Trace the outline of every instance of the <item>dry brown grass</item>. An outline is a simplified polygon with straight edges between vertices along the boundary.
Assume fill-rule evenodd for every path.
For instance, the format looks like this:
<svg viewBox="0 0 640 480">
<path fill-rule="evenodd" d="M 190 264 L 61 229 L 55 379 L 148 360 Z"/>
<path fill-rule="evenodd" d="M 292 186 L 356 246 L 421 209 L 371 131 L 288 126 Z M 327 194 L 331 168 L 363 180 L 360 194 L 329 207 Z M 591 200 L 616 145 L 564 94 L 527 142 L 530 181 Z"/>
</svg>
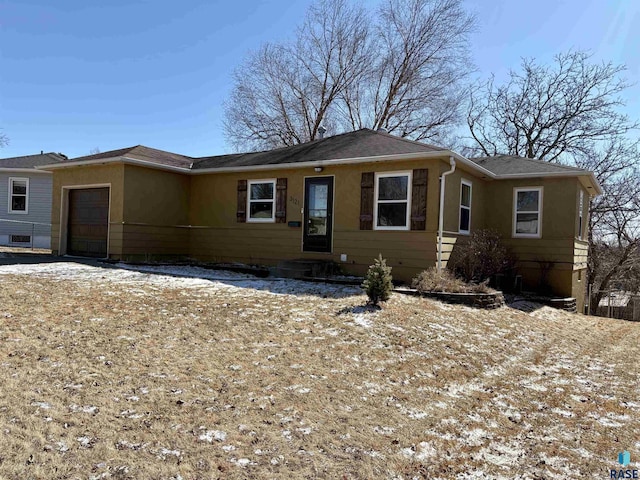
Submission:
<svg viewBox="0 0 640 480">
<path fill-rule="evenodd" d="M 435 266 L 423 271 L 414 278 L 411 286 L 421 292 L 456 293 L 496 293 L 496 291 L 488 286 L 488 280 L 481 283 L 468 283 L 457 277 L 449 270 L 445 268 L 438 272 Z"/>
<path fill-rule="evenodd" d="M 457 478 L 607 478 L 619 450 L 626 449 L 637 459 L 640 454 L 640 324 L 558 313 L 546 307 L 531 315 L 509 308 L 486 312 L 396 294 L 381 311 L 364 311 L 364 295 L 327 298 L 317 295 L 282 295 L 214 283 L 179 286 L 140 274 L 123 282 L 97 269 L 92 280 L 32 275 L 0 275 L 0 478 Z"/>
</svg>

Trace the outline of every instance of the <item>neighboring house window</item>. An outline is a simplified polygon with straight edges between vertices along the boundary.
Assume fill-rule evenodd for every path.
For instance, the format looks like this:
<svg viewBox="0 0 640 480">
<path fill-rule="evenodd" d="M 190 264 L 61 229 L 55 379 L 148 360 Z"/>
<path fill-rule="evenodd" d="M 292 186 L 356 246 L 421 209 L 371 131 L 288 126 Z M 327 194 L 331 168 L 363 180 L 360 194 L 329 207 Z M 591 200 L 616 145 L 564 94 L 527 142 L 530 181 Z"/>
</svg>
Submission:
<svg viewBox="0 0 640 480">
<path fill-rule="evenodd" d="M 472 183 L 463 179 L 461 182 L 460 207 L 459 216 L 459 233 L 463 233 L 467 234 L 470 233 L 471 200 L 472 198 Z"/>
<path fill-rule="evenodd" d="M 275 180 L 261 180 L 259 181 L 248 181 L 248 188 L 249 192 L 248 199 L 248 210 L 249 214 L 247 220 L 249 222 L 275 222 Z"/>
<path fill-rule="evenodd" d="M 582 240 L 583 238 L 583 226 L 584 204 L 584 191 L 580 189 L 579 194 L 578 219 L 578 238 Z"/>
<path fill-rule="evenodd" d="M 409 230 L 409 217 L 410 213 L 409 200 L 411 197 L 411 172 L 400 172 L 398 173 L 382 173 L 376 174 L 375 191 L 375 204 L 374 208 L 375 228 L 379 230 Z"/>
<path fill-rule="evenodd" d="M 9 178 L 9 206 L 8 213 L 20 213 L 24 214 L 28 213 L 28 202 L 29 178 Z"/>
<path fill-rule="evenodd" d="M 514 229 L 513 233 L 514 237 L 518 237 L 541 238 L 541 231 L 543 191 L 542 187 L 535 187 L 533 188 L 516 188 L 514 191 Z"/>
</svg>

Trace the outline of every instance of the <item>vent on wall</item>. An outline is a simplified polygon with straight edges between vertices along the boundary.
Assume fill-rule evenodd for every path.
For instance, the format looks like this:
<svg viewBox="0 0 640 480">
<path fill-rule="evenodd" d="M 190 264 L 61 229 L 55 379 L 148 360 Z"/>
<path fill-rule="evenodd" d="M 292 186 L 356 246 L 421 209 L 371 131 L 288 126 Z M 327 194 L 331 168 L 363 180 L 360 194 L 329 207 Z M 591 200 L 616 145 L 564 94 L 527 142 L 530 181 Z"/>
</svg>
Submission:
<svg viewBox="0 0 640 480">
<path fill-rule="evenodd" d="M 10 242 L 13 243 L 17 243 L 22 244 L 27 243 L 25 244 L 30 244 L 32 238 L 28 235 L 11 235 L 10 238 Z"/>
</svg>

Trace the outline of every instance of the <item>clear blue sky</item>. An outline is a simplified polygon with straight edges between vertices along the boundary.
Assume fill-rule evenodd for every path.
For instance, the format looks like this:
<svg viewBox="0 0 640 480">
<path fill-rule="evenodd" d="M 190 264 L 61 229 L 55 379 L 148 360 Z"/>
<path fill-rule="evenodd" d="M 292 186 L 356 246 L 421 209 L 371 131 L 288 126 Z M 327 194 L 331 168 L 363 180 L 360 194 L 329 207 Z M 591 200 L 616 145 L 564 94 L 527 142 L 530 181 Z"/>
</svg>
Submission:
<svg viewBox="0 0 640 480">
<path fill-rule="evenodd" d="M 88 0 L 0 0 L 0 127 L 10 140 L 10 145 L 0 150 L 0 157 L 31 154 L 41 150 L 62 152 L 72 157 L 88 154 L 94 147 L 104 151 L 140 144 L 194 156 L 229 153 L 222 131 L 223 102 L 230 92 L 232 71 L 248 52 L 266 41 L 278 41 L 290 35 L 311 2 L 307 0 L 212 1 L 114 0 L 99 2 Z M 479 75 L 486 77 L 492 72 L 502 79 L 510 68 L 516 68 L 523 56 L 550 61 L 555 53 L 571 48 L 592 50 L 597 59 L 627 64 L 629 80 L 640 81 L 640 3 L 636 0 L 538 0 L 532 3 L 521 0 L 467 0 L 468 8 L 478 16 L 478 31 L 473 35 L 472 48 Z M 640 118 L 640 85 L 628 90 L 628 115 Z"/>
</svg>

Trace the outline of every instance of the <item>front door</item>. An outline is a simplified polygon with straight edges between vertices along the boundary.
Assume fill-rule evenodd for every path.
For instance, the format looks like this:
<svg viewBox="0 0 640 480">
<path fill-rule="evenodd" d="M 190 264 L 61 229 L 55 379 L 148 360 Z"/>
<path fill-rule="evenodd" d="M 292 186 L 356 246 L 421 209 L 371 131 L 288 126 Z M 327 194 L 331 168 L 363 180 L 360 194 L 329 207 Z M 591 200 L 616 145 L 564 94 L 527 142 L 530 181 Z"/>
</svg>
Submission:
<svg viewBox="0 0 640 480">
<path fill-rule="evenodd" d="M 308 252 L 331 252 L 332 248 L 332 231 L 333 199 L 333 177 L 305 178 L 304 220 L 303 241 L 303 251 Z"/>
</svg>

